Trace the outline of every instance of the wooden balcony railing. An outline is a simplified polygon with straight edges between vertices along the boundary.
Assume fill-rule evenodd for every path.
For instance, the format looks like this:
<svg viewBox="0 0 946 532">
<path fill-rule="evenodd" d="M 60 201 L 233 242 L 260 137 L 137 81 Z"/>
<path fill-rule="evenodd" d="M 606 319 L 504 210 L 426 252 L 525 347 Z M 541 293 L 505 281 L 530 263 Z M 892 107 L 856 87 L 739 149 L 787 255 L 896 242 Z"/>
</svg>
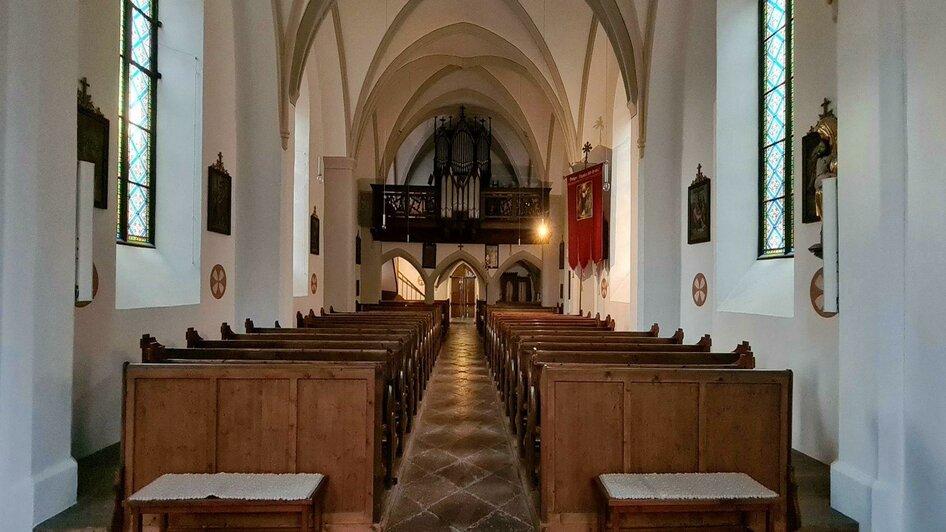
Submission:
<svg viewBox="0 0 946 532">
<path fill-rule="evenodd" d="M 455 203 L 444 210 L 441 204 L 443 200 L 439 186 L 372 185 L 373 192 L 372 209 L 372 232 L 376 240 L 393 241 L 506 244 L 527 243 L 540 243 L 533 229 L 548 212 L 550 188 L 528 187 L 485 187 L 467 195 L 474 200 L 463 204 L 469 211 L 468 215 L 458 211 Z"/>
</svg>

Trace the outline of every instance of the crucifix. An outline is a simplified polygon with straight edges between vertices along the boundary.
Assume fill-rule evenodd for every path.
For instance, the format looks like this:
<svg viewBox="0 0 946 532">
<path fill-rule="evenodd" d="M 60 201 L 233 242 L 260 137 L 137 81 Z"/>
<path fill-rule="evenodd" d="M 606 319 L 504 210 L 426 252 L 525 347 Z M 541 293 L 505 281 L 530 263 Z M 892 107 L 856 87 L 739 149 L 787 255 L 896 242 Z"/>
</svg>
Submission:
<svg viewBox="0 0 946 532">
<path fill-rule="evenodd" d="M 832 102 L 828 98 L 824 98 L 823 103 L 819 105 L 823 108 L 823 112 L 821 115 L 822 118 L 828 115 L 829 111 L 829 107 Z"/>
</svg>

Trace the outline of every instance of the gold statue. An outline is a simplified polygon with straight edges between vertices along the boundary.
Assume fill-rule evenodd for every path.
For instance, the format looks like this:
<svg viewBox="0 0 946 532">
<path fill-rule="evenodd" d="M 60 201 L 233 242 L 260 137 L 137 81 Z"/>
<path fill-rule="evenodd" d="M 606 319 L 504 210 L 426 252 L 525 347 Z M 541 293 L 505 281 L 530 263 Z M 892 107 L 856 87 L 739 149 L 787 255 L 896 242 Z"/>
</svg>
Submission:
<svg viewBox="0 0 946 532">
<path fill-rule="evenodd" d="M 837 176 L 838 160 L 838 148 L 837 144 L 838 132 L 838 121 L 836 115 L 828 108 L 831 102 L 826 97 L 822 103 L 823 111 L 818 122 L 811 128 L 810 133 L 817 133 L 821 141 L 809 156 L 812 160 L 812 166 L 815 170 L 815 176 L 809 186 L 813 186 L 815 190 L 815 206 L 818 219 L 823 217 L 823 183 L 824 179 Z"/>
</svg>

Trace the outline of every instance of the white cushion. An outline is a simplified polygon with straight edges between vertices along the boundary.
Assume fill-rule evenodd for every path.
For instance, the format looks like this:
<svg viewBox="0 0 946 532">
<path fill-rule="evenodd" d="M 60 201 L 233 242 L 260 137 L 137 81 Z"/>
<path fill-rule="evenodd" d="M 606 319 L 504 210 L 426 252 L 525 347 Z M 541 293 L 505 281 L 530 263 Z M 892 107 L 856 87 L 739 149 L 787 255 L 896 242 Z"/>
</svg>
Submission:
<svg viewBox="0 0 946 532">
<path fill-rule="evenodd" d="M 603 474 L 599 477 L 609 496 L 614 499 L 631 500 L 697 500 L 720 499 L 767 499 L 778 498 L 777 494 L 743 473 L 670 473 L 666 474 Z"/>
<path fill-rule="evenodd" d="M 146 502 L 176 500 L 192 500 L 214 498 L 229 500 L 260 500 L 295 501 L 309 499 L 324 479 L 323 474 L 259 474 L 218 473 L 214 474 L 165 474 L 129 497 L 130 501 L 142 501 Z"/>
</svg>

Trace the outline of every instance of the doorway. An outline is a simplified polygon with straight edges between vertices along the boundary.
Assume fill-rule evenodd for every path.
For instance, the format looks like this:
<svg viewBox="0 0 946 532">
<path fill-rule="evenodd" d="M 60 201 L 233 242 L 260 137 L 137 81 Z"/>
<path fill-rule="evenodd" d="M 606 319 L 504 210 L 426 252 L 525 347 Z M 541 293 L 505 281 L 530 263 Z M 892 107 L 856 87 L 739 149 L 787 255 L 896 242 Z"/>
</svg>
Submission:
<svg viewBox="0 0 946 532">
<path fill-rule="evenodd" d="M 451 318 L 473 318 L 475 314 L 476 295 L 477 287 L 477 278 L 471 269 L 466 264 L 460 264 L 450 276 L 450 294 Z"/>
</svg>

